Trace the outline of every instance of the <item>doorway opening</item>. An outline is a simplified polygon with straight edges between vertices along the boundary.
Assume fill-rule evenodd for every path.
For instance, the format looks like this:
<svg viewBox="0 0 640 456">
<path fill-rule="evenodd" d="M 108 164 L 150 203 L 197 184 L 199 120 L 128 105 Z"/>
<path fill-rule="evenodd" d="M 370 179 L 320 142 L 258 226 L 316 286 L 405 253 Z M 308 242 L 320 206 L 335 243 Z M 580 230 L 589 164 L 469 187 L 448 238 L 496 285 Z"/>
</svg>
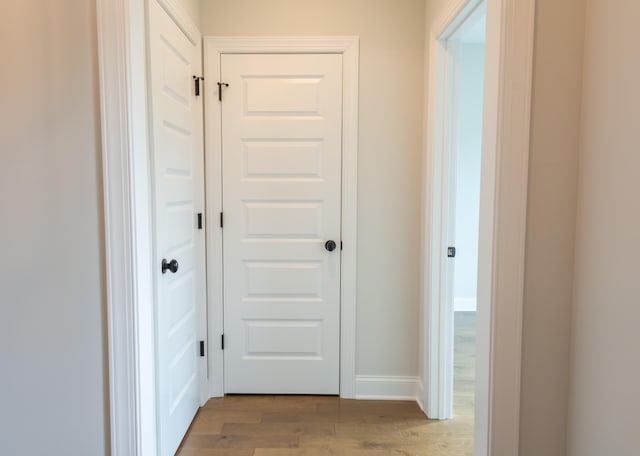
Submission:
<svg viewBox="0 0 640 456">
<path fill-rule="evenodd" d="M 447 315 L 444 322 L 453 326 L 452 333 L 453 361 L 449 366 L 452 370 L 451 400 L 444 400 L 448 406 L 447 415 L 472 423 L 474 414 L 476 331 L 480 205 L 481 162 L 482 158 L 482 118 L 484 87 L 484 62 L 486 27 L 486 13 L 484 5 L 480 5 L 463 23 L 447 43 L 451 56 L 452 71 L 451 76 L 453 113 L 450 128 L 451 142 L 445 151 L 451 162 L 448 188 L 452 189 L 448 199 L 448 216 L 443 219 L 444 229 L 449 237 L 447 244 L 456 250 L 451 251 L 452 257 L 447 256 L 449 264 L 443 278 L 444 286 L 451 286 L 446 295 L 451 298 L 445 304 Z"/>
<path fill-rule="evenodd" d="M 432 127 L 436 131 L 432 134 L 431 245 L 431 269 L 430 322 L 432 342 L 430 346 L 430 395 L 428 415 L 432 418 L 449 419 L 457 416 L 473 429 L 475 396 L 476 321 L 478 296 L 479 235 L 481 218 L 487 219 L 492 216 L 493 208 L 485 206 L 481 214 L 480 196 L 483 161 L 491 158 L 483 158 L 483 123 L 486 22 L 486 4 L 480 0 L 463 8 L 437 37 L 438 57 L 436 61 L 434 89 L 439 94 L 433 113 Z M 484 187 L 495 185 L 485 177 Z"/>
</svg>

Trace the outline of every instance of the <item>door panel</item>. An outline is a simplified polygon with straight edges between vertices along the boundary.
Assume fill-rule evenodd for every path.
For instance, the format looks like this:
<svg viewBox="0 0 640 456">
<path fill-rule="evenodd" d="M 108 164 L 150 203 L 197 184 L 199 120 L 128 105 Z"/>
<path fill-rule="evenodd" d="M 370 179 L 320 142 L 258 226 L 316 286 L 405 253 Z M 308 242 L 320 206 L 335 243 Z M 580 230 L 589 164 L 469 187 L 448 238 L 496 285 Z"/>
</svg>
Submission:
<svg viewBox="0 0 640 456">
<path fill-rule="evenodd" d="M 196 227 L 197 213 L 203 211 L 204 203 L 203 153 L 202 144 L 202 107 L 200 99 L 194 96 L 193 75 L 201 75 L 200 45 L 193 45 L 156 1 L 152 0 L 149 4 L 149 44 L 151 68 L 151 99 L 152 153 L 155 203 L 154 226 L 156 249 L 156 350 L 158 439 L 160 456 L 173 455 L 186 432 L 200 404 L 200 383 L 204 374 L 204 361 L 198 356 L 198 341 L 204 338 L 205 281 L 204 233 Z M 178 260 L 178 271 L 161 273 L 161 259 Z"/>
<path fill-rule="evenodd" d="M 342 55 L 273 55 L 222 55 L 221 80 L 230 86 L 224 90 L 222 109 L 223 134 L 222 145 L 223 177 L 224 242 L 225 393 L 274 393 L 339 394 L 340 250 L 328 252 L 323 245 L 330 239 L 340 242 L 342 91 Z"/>
</svg>

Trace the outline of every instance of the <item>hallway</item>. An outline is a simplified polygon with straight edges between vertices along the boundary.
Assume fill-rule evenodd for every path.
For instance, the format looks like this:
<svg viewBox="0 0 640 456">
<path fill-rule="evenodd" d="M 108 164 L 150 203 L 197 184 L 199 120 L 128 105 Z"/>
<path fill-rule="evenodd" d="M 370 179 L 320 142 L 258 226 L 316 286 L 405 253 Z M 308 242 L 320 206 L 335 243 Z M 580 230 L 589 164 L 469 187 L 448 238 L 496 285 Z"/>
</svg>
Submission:
<svg viewBox="0 0 640 456">
<path fill-rule="evenodd" d="M 473 452 L 473 416 L 475 345 L 475 312 L 457 312 L 455 322 L 455 340 L 454 410 L 456 418 L 449 421 L 428 420 L 413 401 L 366 401 L 346 400 L 333 396 L 229 396 L 219 399 L 212 399 L 200 410 L 178 452 L 178 456 L 273 456 L 390 455 L 468 456 Z"/>
</svg>

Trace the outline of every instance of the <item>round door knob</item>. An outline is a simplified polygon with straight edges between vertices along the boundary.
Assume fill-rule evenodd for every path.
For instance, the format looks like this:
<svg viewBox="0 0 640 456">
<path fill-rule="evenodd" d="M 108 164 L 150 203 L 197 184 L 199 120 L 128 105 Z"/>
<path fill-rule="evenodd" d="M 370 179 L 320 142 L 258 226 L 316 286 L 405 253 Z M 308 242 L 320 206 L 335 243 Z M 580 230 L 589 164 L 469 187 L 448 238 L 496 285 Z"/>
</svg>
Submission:
<svg viewBox="0 0 640 456">
<path fill-rule="evenodd" d="M 336 242 L 332 240 L 328 240 L 325 244 L 325 249 L 330 252 L 334 251 L 336 248 Z"/>
<path fill-rule="evenodd" d="M 162 273 L 165 274 L 168 270 L 173 273 L 177 273 L 179 266 L 177 260 L 173 259 L 169 262 L 165 259 L 163 259 L 162 262 Z"/>
</svg>

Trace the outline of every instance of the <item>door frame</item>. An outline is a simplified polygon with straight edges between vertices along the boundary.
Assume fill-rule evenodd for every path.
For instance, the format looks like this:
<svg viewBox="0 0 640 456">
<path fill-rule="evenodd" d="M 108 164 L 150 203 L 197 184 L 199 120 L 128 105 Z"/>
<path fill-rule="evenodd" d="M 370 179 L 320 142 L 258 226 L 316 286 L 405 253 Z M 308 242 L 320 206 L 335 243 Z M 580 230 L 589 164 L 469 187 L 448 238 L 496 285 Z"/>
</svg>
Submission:
<svg viewBox="0 0 640 456">
<path fill-rule="evenodd" d="M 519 441 L 522 328 L 525 247 L 533 60 L 535 0 L 485 0 L 487 19 L 485 51 L 485 65 L 479 255 L 474 455 L 518 454 Z M 444 249 L 441 227 L 445 188 L 441 178 L 446 137 L 443 123 L 448 113 L 442 89 L 446 81 L 446 40 L 484 0 L 449 0 L 427 35 L 427 46 L 430 51 L 428 79 L 425 176 L 424 241 L 422 322 L 423 388 L 420 398 L 429 417 L 439 418 L 443 376 L 442 337 L 439 326 L 442 311 L 440 295 L 442 267 L 439 259 Z"/>
<path fill-rule="evenodd" d="M 342 145 L 341 239 L 344 247 L 341 253 L 340 302 L 340 396 L 344 398 L 355 398 L 356 358 L 356 274 L 357 222 L 357 182 L 359 38 L 353 37 L 208 37 L 203 40 L 205 84 L 205 114 L 206 197 L 207 205 L 206 222 L 210 228 L 207 232 L 208 295 L 209 311 L 208 319 L 209 329 L 208 351 L 209 355 L 209 384 L 211 398 L 224 396 L 224 372 L 223 351 L 220 346 L 220 337 L 223 333 L 223 298 L 222 231 L 219 227 L 219 215 L 222 211 L 222 183 L 221 106 L 217 97 L 217 83 L 220 75 L 221 55 L 226 54 L 261 54 L 284 53 L 313 54 L 339 54 L 343 56 Z"/>
<path fill-rule="evenodd" d="M 459 68 L 460 46 L 452 41 L 467 21 L 475 19 L 486 12 L 486 0 L 474 0 L 468 2 L 450 16 L 440 21 L 432 33 L 437 41 L 437 49 L 430 48 L 435 54 L 429 76 L 431 108 L 429 126 L 430 135 L 427 147 L 429 172 L 430 220 L 428 228 L 429 238 L 426 244 L 430 250 L 425 254 L 431 271 L 429 292 L 425 297 L 429 311 L 428 321 L 430 338 L 429 353 L 429 375 L 426 405 L 428 417 L 444 420 L 453 418 L 454 348 L 454 297 L 455 263 L 446 253 L 449 246 L 455 246 L 457 190 L 457 131 L 459 91 Z M 481 220 L 491 216 L 496 207 L 485 206 Z M 485 180 L 479 192 L 486 193 L 491 183 Z M 494 166 L 489 155 L 484 166 Z"/>
</svg>

